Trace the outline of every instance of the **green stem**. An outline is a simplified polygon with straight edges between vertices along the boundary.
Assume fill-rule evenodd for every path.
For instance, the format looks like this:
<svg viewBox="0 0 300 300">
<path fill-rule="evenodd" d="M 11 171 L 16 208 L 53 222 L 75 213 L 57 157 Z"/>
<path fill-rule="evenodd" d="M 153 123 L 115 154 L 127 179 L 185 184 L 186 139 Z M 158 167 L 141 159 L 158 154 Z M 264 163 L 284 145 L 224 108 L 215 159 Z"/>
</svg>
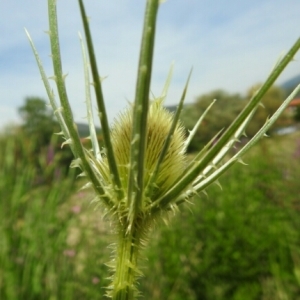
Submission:
<svg viewBox="0 0 300 300">
<path fill-rule="evenodd" d="M 119 239 L 117 244 L 116 261 L 116 268 L 112 285 L 112 300 L 132 300 L 137 292 L 137 290 L 135 286 L 135 282 L 140 272 L 137 268 L 137 263 L 139 251 L 141 245 L 140 234 L 137 233 L 143 231 L 140 227 L 137 230 L 137 226 L 133 226 L 131 231 L 129 232 L 125 229 L 120 229 Z"/>
</svg>

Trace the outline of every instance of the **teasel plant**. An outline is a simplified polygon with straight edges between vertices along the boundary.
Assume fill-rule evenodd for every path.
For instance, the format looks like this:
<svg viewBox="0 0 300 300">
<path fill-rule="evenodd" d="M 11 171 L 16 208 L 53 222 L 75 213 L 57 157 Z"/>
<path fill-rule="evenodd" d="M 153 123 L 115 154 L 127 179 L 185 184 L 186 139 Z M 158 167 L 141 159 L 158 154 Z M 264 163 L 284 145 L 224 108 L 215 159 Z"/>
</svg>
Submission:
<svg viewBox="0 0 300 300">
<path fill-rule="evenodd" d="M 139 295 L 137 284 L 138 277 L 142 275 L 138 264 L 141 252 L 145 246 L 151 229 L 162 220 L 168 220 L 169 216 L 177 212 L 182 204 L 190 202 L 194 195 L 204 192 L 209 185 L 218 182 L 219 177 L 237 162 L 242 162 L 242 156 L 263 137 L 300 89 L 300 84 L 253 137 L 235 154 L 230 157 L 230 151 L 239 141 L 257 108 L 261 103 L 263 96 L 294 57 L 300 46 L 299 38 L 288 52 L 278 60 L 267 79 L 228 128 L 220 132 L 189 161 L 185 153 L 199 126 L 215 100 L 200 117 L 194 128 L 187 134 L 180 121 L 180 117 L 189 82 L 190 73 L 180 98 L 176 113 L 169 112 L 163 105 L 171 79 L 172 67 L 160 97 L 151 100 L 150 89 L 157 15 L 161 0 L 147 0 L 146 4 L 134 102 L 109 125 L 96 58 L 89 26 L 89 20 L 86 14 L 83 1 L 79 0 L 79 4 L 85 36 L 85 42 L 80 36 L 84 67 L 87 113 L 92 149 L 85 148 L 81 142 L 73 116 L 65 84 L 66 76 L 63 72 L 60 50 L 56 8 L 56 0 L 48 0 L 49 33 L 54 75 L 48 78 L 36 49 L 28 32 L 26 32 L 40 71 L 50 102 L 61 128 L 61 134 L 65 140 L 62 145 L 69 145 L 74 155 L 71 167 L 78 167 L 88 182 L 83 188 L 92 187 L 95 193 L 94 201 L 110 219 L 116 239 L 112 260 L 108 264 L 112 270 L 111 284 L 107 289 L 107 296 L 113 299 L 131 300 Z M 99 145 L 96 134 L 92 107 L 91 86 L 94 90 L 98 109 L 96 113 L 100 120 L 103 135 L 103 145 Z M 54 81 L 59 99 L 59 105 L 56 100 L 49 79 Z"/>
</svg>

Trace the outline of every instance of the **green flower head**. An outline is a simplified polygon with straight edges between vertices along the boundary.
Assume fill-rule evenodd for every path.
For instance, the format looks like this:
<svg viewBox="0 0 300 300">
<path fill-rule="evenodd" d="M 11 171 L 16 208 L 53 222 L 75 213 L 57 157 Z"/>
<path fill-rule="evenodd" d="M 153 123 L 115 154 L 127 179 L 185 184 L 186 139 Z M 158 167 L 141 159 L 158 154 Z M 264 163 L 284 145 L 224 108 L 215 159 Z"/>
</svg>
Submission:
<svg viewBox="0 0 300 300">
<path fill-rule="evenodd" d="M 157 198 L 168 190 L 174 183 L 182 173 L 186 163 L 184 147 L 185 136 L 183 126 L 180 124 L 177 125 L 168 149 L 166 154 L 160 165 L 159 171 L 154 182 L 150 183 L 150 179 L 154 172 L 163 149 L 164 144 L 170 131 L 174 115 L 162 106 L 162 100 L 154 100 L 154 102 L 150 105 L 147 123 L 146 138 L 146 148 L 144 170 L 144 186 L 152 192 L 146 196 L 153 200 Z M 130 163 L 130 156 L 132 129 L 132 119 L 133 113 L 131 107 L 119 115 L 112 125 L 111 134 L 112 143 L 123 188 L 128 189 L 128 178 Z M 108 167 L 107 159 L 104 163 Z"/>
</svg>

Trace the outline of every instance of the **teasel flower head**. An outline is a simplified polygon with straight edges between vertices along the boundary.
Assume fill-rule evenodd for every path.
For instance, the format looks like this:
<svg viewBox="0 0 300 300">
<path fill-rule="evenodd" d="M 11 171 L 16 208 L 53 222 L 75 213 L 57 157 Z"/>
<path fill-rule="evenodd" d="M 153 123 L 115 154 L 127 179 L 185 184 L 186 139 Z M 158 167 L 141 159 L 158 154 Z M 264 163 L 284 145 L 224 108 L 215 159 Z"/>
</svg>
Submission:
<svg viewBox="0 0 300 300">
<path fill-rule="evenodd" d="M 49 24 L 49 33 L 54 74 L 51 78 L 55 82 L 60 103 L 58 104 L 35 47 L 27 31 L 26 31 L 36 59 L 51 104 L 62 129 L 60 133 L 65 139 L 64 145 L 69 145 L 75 157 L 71 167 L 79 167 L 82 171 L 81 176 L 85 176 L 88 180 L 86 187 L 92 187 L 96 195 L 94 202 L 101 205 L 112 221 L 117 238 L 114 256 L 110 264 L 113 270 L 112 283 L 107 294 L 114 299 L 132 299 L 137 294 L 136 279 L 141 273 L 138 267 L 138 258 L 152 224 L 177 210 L 178 206 L 188 201 L 195 195 L 205 190 L 207 186 L 217 181 L 220 176 L 236 162 L 242 162 L 241 158 L 254 144 L 262 138 L 300 89 L 299 85 L 266 122 L 253 138 L 234 155 L 228 159 L 229 150 L 239 141 L 265 93 L 292 59 L 300 47 L 300 38 L 296 42 L 285 56 L 278 60 L 268 78 L 229 127 L 220 132 L 197 154 L 187 162 L 186 151 L 199 126 L 215 100 L 211 104 L 199 119 L 192 130 L 187 135 L 180 121 L 180 116 L 183 106 L 191 73 L 180 97 L 176 112 L 171 113 L 162 106 L 167 93 L 173 69 L 171 68 L 161 95 L 150 102 L 150 89 L 156 20 L 160 0 L 147 0 L 137 78 L 135 97 L 132 104 L 114 120 L 113 125 L 109 126 L 95 54 L 88 21 L 82 0 L 79 0 L 87 47 L 87 53 L 83 40 L 80 36 L 84 65 L 87 112 L 92 149 L 84 148 L 79 137 L 68 98 L 65 82 L 66 77 L 62 71 L 57 22 L 56 0 L 48 0 Z M 93 85 L 98 109 L 97 114 L 100 120 L 104 143 L 99 146 L 95 128 L 90 89 Z"/>
<path fill-rule="evenodd" d="M 158 160 L 161 154 L 167 137 L 172 125 L 173 118 L 173 114 L 163 107 L 162 101 L 159 99 L 150 104 L 147 123 L 146 138 L 146 144 L 144 170 L 144 187 L 148 189 L 148 195 L 145 195 L 149 201 L 153 201 L 166 192 L 175 182 L 183 172 L 186 162 L 184 147 L 185 135 L 184 127 L 179 122 L 175 129 L 168 149 L 164 157 L 161 162 L 159 170 L 155 180 L 151 183 L 151 179 L 156 168 Z M 130 165 L 130 150 L 132 131 L 132 109 L 126 109 L 113 123 L 111 131 L 111 136 L 114 152 L 116 159 L 123 188 L 126 190 L 128 189 L 128 176 Z M 105 158 L 104 163 L 108 165 Z"/>
</svg>

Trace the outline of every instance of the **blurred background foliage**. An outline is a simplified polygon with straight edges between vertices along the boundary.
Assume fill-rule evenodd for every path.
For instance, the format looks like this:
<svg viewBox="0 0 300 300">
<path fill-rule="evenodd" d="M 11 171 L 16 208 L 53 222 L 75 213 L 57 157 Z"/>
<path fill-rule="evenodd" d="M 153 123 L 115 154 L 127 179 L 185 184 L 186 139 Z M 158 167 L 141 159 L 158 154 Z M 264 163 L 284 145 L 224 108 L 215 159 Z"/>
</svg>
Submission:
<svg viewBox="0 0 300 300">
<path fill-rule="evenodd" d="M 244 96 L 237 94 L 231 94 L 223 90 L 216 90 L 198 97 L 193 104 L 187 105 L 183 111 L 182 117 L 182 121 L 186 128 L 191 130 L 201 114 L 205 111 L 207 107 L 211 104 L 213 99 L 217 100 L 204 119 L 203 122 L 190 146 L 189 151 L 192 152 L 200 150 L 204 145 L 214 137 L 216 133 L 225 128 L 227 128 L 259 88 L 261 84 L 256 84 L 248 90 Z M 250 138 L 259 130 L 266 121 L 276 110 L 284 100 L 286 96 L 284 90 L 276 86 L 272 86 L 262 99 L 262 104 L 256 112 L 246 131 L 247 137 Z M 285 111 L 272 127 L 270 134 L 280 128 L 288 126 L 296 123 L 295 114 Z"/>
<path fill-rule="evenodd" d="M 144 277 L 140 281 L 142 293 L 145 299 L 257 300 L 277 300 L 300 299 L 300 131 L 284 136 L 275 135 L 276 129 L 295 123 L 293 114 L 285 113 L 270 132 L 270 138 L 262 140 L 245 158 L 246 166 L 236 165 L 220 179 L 222 190 L 216 185 L 211 186 L 206 193 L 192 199 L 192 203 L 181 207 L 181 213 L 170 217 L 168 225 L 158 224 L 153 232 L 147 249 L 142 253 Z M 19 111 L 23 119 L 23 125 L 1 133 L 0 142 L 0 299 L 9 300 L 30 299 L 75 300 L 103 299 L 109 279 L 108 267 L 104 264 L 110 261 L 110 244 L 114 241 L 108 221 L 102 219 L 101 210 L 94 211 L 90 202 L 93 198 L 93 192 L 79 189 L 85 182 L 76 178 L 76 172 L 68 168 L 73 155 L 67 147 L 61 148 L 61 138 L 51 133 L 60 131 L 51 113 L 41 98 L 29 97 Z M 199 97 L 193 104 L 186 107 L 181 121 L 190 129 L 199 116 L 214 98 L 219 99 L 205 119 L 190 149 L 191 155 L 220 130 L 228 125 L 242 108 L 258 86 L 249 89 L 245 97 L 219 90 Z M 265 108 L 259 108 L 247 132 L 248 137 L 252 136 L 258 128 L 282 101 L 285 94 L 278 88 L 273 86 L 263 101 Z M 87 134 L 81 126 L 82 136 Z"/>
<path fill-rule="evenodd" d="M 258 299 L 300 299 L 300 192 L 299 177 L 300 173 L 299 158 L 299 144 L 292 155 L 284 155 L 275 151 L 276 143 L 283 143 L 289 147 L 295 147 L 294 140 L 285 138 L 264 142 L 245 158 L 249 166 L 236 165 L 225 175 L 221 178 L 222 190 L 216 185 L 207 189 L 207 196 L 201 195 L 193 200 L 193 204 L 183 208 L 181 213 L 170 222 L 170 226 L 161 229 L 156 238 L 154 244 L 148 252 L 149 261 L 147 265 L 145 280 L 143 283 L 153 296 L 148 299 L 204 299 L 208 300 L 223 299 L 247 300 Z M 297 138 L 298 144 L 300 136 L 298 133 Z M 298 153 L 296 159 L 294 153 Z"/>
</svg>

